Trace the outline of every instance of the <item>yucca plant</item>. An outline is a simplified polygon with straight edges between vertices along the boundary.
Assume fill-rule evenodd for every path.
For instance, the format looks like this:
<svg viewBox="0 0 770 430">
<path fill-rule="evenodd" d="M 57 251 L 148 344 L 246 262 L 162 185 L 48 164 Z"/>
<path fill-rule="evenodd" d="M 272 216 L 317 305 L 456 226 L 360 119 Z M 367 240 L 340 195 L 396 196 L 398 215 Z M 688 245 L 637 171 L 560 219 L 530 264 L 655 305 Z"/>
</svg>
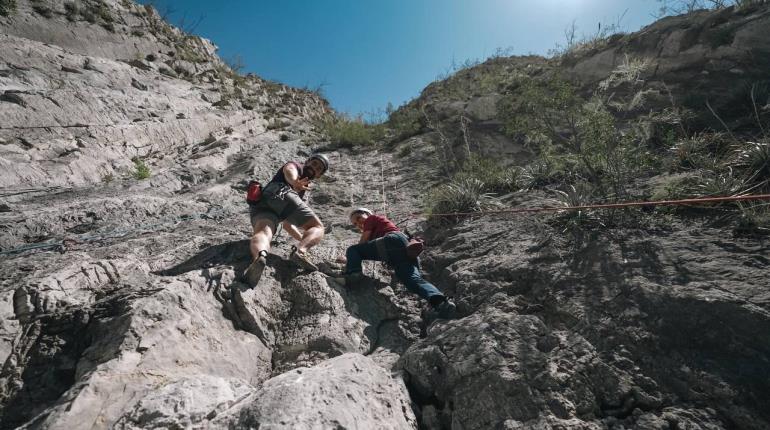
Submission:
<svg viewBox="0 0 770 430">
<path fill-rule="evenodd" d="M 473 179 L 480 180 L 484 185 L 484 192 L 503 193 L 517 191 L 520 186 L 521 168 L 514 166 L 505 167 L 496 160 L 479 156 L 473 156 L 466 160 L 459 172 L 455 175 L 454 180 Z"/>
<path fill-rule="evenodd" d="M 770 235 L 770 207 L 768 203 L 750 203 L 738 202 L 739 210 L 735 230 L 736 234 L 761 235 Z"/>
<path fill-rule="evenodd" d="M 520 181 L 524 189 L 531 189 L 543 187 L 553 182 L 556 173 L 553 164 L 546 160 L 538 160 L 531 163 L 524 168 L 520 175 Z"/>
<path fill-rule="evenodd" d="M 770 188 L 770 144 L 763 142 L 749 142 L 745 147 L 736 151 L 736 157 L 735 166 L 744 171 L 746 176 L 746 182 L 754 187 L 762 189 L 766 189 Z"/>
<path fill-rule="evenodd" d="M 713 173 L 702 176 L 701 180 L 693 186 L 690 192 L 690 197 L 709 197 L 732 196 L 740 195 L 746 191 L 746 183 L 744 179 L 734 174 L 733 168 L 728 168 L 727 172 L 719 173 Z"/>
<path fill-rule="evenodd" d="M 463 178 L 449 183 L 440 187 L 428 196 L 428 200 L 427 205 L 430 209 L 430 213 L 436 214 L 441 213 L 468 212 L 474 212 L 499 206 L 499 204 L 492 194 L 484 192 L 485 186 L 483 182 L 474 178 Z"/>
<path fill-rule="evenodd" d="M 576 186 L 572 185 L 567 186 L 564 191 L 556 190 L 558 200 L 565 208 L 589 205 L 593 203 L 593 188 L 590 184 L 584 183 L 580 183 Z M 580 228 L 589 225 L 600 224 L 599 219 L 593 211 L 589 210 L 566 210 L 557 217 L 556 221 L 563 227 L 563 231 L 576 228 Z"/>
</svg>

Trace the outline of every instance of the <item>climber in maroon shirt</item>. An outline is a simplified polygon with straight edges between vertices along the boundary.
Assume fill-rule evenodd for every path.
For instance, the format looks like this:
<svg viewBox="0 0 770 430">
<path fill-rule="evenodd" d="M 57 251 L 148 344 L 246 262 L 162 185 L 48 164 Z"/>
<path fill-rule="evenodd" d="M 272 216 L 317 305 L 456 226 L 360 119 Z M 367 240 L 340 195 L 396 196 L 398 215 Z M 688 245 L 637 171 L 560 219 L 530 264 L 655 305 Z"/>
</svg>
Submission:
<svg viewBox="0 0 770 430">
<path fill-rule="evenodd" d="M 424 279 L 420 273 L 418 259 L 409 257 L 407 253 L 408 238 L 397 226 L 384 216 L 373 214 L 371 210 L 364 208 L 357 208 L 350 215 L 350 220 L 361 232 L 359 244 L 350 246 L 346 252 L 346 268 L 344 277 L 334 279 L 339 283 L 349 286 L 362 279 L 362 260 L 383 261 L 389 263 L 394 269 L 396 277 L 412 292 L 427 300 L 436 312 L 439 318 L 448 319 L 453 317 L 456 308 L 455 304 L 433 285 Z"/>
</svg>

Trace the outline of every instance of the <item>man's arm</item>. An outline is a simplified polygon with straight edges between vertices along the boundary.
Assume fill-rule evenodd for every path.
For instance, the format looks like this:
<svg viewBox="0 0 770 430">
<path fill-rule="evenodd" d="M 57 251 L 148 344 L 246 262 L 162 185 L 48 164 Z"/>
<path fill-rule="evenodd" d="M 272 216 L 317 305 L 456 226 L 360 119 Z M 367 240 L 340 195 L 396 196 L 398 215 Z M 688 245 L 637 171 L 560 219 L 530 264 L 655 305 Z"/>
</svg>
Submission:
<svg viewBox="0 0 770 430">
<path fill-rule="evenodd" d="M 359 244 L 365 243 L 369 241 L 370 237 L 371 237 L 372 231 L 365 231 L 363 232 L 362 233 L 359 242 Z"/>
<path fill-rule="evenodd" d="M 284 176 L 288 184 L 296 191 L 307 191 L 310 187 L 310 182 L 309 178 L 305 178 L 299 179 L 300 173 L 295 164 L 291 163 L 285 165 L 283 169 Z"/>
</svg>

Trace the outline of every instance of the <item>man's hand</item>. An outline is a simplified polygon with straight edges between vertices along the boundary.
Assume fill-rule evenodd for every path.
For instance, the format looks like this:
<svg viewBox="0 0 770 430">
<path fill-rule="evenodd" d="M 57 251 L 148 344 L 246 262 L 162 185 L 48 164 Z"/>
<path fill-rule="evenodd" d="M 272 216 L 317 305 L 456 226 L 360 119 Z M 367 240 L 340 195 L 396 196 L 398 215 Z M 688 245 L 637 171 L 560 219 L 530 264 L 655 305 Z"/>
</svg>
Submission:
<svg viewBox="0 0 770 430">
<path fill-rule="evenodd" d="M 292 184 L 292 188 L 297 192 L 310 190 L 311 188 L 310 178 L 301 178 L 299 179 L 298 179 Z"/>
<path fill-rule="evenodd" d="M 296 192 L 306 191 L 311 188 L 309 178 L 300 178 L 300 173 L 294 164 L 287 164 L 283 170 L 285 179 L 291 186 Z"/>
<path fill-rule="evenodd" d="M 336 262 L 341 263 L 346 263 L 347 261 L 347 260 L 346 256 L 342 255 L 341 255 L 336 258 Z"/>
</svg>

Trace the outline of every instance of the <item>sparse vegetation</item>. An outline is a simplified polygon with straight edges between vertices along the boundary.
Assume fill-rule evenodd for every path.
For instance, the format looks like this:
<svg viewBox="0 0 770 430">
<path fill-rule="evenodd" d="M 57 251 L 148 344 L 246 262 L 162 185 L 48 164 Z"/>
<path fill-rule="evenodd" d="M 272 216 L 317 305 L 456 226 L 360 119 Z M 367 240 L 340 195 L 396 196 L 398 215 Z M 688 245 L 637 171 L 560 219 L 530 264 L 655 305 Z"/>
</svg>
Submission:
<svg viewBox="0 0 770 430">
<path fill-rule="evenodd" d="M 643 165 L 643 153 L 632 131 L 621 132 L 614 117 L 599 98 L 585 100 L 577 92 L 571 83 L 555 76 L 547 79 L 524 78 L 515 96 L 503 101 L 501 110 L 507 133 L 514 138 L 524 138 L 541 158 L 525 175 L 530 187 L 547 185 L 551 179 L 559 176 L 567 180 L 582 180 L 594 185 L 598 194 L 620 198 L 628 197 L 627 186 L 638 168 Z"/>
<path fill-rule="evenodd" d="M 770 190 L 770 145 L 766 142 L 748 142 L 745 147 L 741 148 L 736 151 L 736 159 L 734 165 L 737 168 L 742 170 L 746 178 L 746 182 L 754 188 L 762 190 Z"/>
<path fill-rule="evenodd" d="M 332 146 L 339 147 L 346 147 L 350 148 L 360 146 L 370 146 L 385 138 L 385 126 L 381 124 L 371 124 L 366 122 L 362 116 L 353 117 L 343 114 L 337 114 L 320 119 L 317 124 L 317 128 L 325 135 L 329 138 Z"/>
<path fill-rule="evenodd" d="M 277 118 L 273 118 L 275 119 L 270 120 L 267 125 L 266 128 L 268 130 L 277 130 L 282 129 L 288 126 L 289 122 L 285 120 Z"/>
<path fill-rule="evenodd" d="M 669 15 L 676 15 L 693 12 L 697 10 L 710 9 L 719 9 L 734 6 L 738 8 L 745 8 L 753 5 L 766 4 L 768 0 L 657 0 L 660 4 L 660 8 L 658 14 L 661 17 Z"/>
<path fill-rule="evenodd" d="M 149 167 L 145 163 L 143 160 L 135 156 L 132 160 L 134 164 L 134 168 L 133 177 L 138 180 L 142 180 L 147 179 L 151 177 L 151 171 Z"/>
<path fill-rule="evenodd" d="M 54 16 L 54 12 L 48 5 L 44 4 L 38 0 L 32 2 L 32 10 L 36 13 L 44 17 L 49 19 Z"/>
<path fill-rule="evenodd" d="M 386 109 L 386 113 L 388 117 L 385 125 L 389 130 L 392 142 L 398 142 L 418 134 L 424 126 L 423 114 L 415 107 L 406 105 L 395 111 L 390 104 Z"/>
<path fill-rule="evenodd" d="M 65 17 L 71 22 L 76 22 L 82 20 L 86 21 L 92 24 L 97 24 L 111 32 L 116 32 L 115 21 L 109 6 L 101 0 L 81 0 L 79 1 L 68 1 L 63 4 Z"/>
<path fill-rule="evenodd" d="M 0 0 L 0 16 L 8 17 L 17 10 L 17 6 L 16 0 Z"/>
<path fill-rule="evenodd" d="M 575 236 L 578 231 L 599 226 L 604 226 L 602 218 L 596 210 L 567 210 L 556 216 L 552 223 L 564 232 L 570 231 Z M 595 200 L 593 193 L 593 187 L 589 184 L 583 183 L 579 183 L 575 185 L 569 185 L 563 190 L 555 190 L 558 201 L 566 207 L 575 207 L 591 205 Z"/>
<path fill-rule="evenodd" d="M 768 203 L 739 203 L 735 229 L 735 233 L 739 235 L 764 236 L 770 235 L 770 207 Z"/>
<path fill-rule="evenodd" d="M 238 74 L 244 70 L 245 66 L 244 60 L 242 56 L 238 54 L 236 54 L 224 60 L 233 73 Z"/>
<path fill-rule="evenodd" d="M 499 202 L 494 198 L 493 194 L 485 191 L 485 184 L 481 181 L 474 178 L 468 177 L 456 180 L 437 188 L 426 197 L 426 206 L 432 214 L 442 214 L 460 212 L 474 212 L 492 208 L 499 206 Z M 442 219 L 453 219 L 451 217 Z"/>
<path fill-rule="evenodd" d="M 454 180 L 460 182 L 466 179 L 473 179 L 481 182 L 483 191 L 491 193 L 506 193 L 519 190 L 522 176 L 522 172 L 521 168 L 513 166 L 509 167 L 504 167 L 496 160 L 479 156 L 474 154 L 471 158 L 465 161 L 462 167 L 455 175 Z"/>
<path fill-rule="evenodd" d="M 620 23 L 624 16 L 620 16 L 615 23 L 607 24 L 598 23 L 596 31 L 578 36 L 578 29 L 574 21 L 564 32 L 565 40 L 564 44 L 557 44 L 549 53 L 552 57 L 563 60 L 574 58 L 582 54 L 596 50 L 605 47 L 612 39 L 621 37 L 623 34 Z"/>
<path fill-rule="evenodd" d="M 76 2 L 68 1 L 64 3 L 65 15 L 68 20 L 72 22 L 77 21 L 80 14 L 79 8 Z"/>
</svg>

